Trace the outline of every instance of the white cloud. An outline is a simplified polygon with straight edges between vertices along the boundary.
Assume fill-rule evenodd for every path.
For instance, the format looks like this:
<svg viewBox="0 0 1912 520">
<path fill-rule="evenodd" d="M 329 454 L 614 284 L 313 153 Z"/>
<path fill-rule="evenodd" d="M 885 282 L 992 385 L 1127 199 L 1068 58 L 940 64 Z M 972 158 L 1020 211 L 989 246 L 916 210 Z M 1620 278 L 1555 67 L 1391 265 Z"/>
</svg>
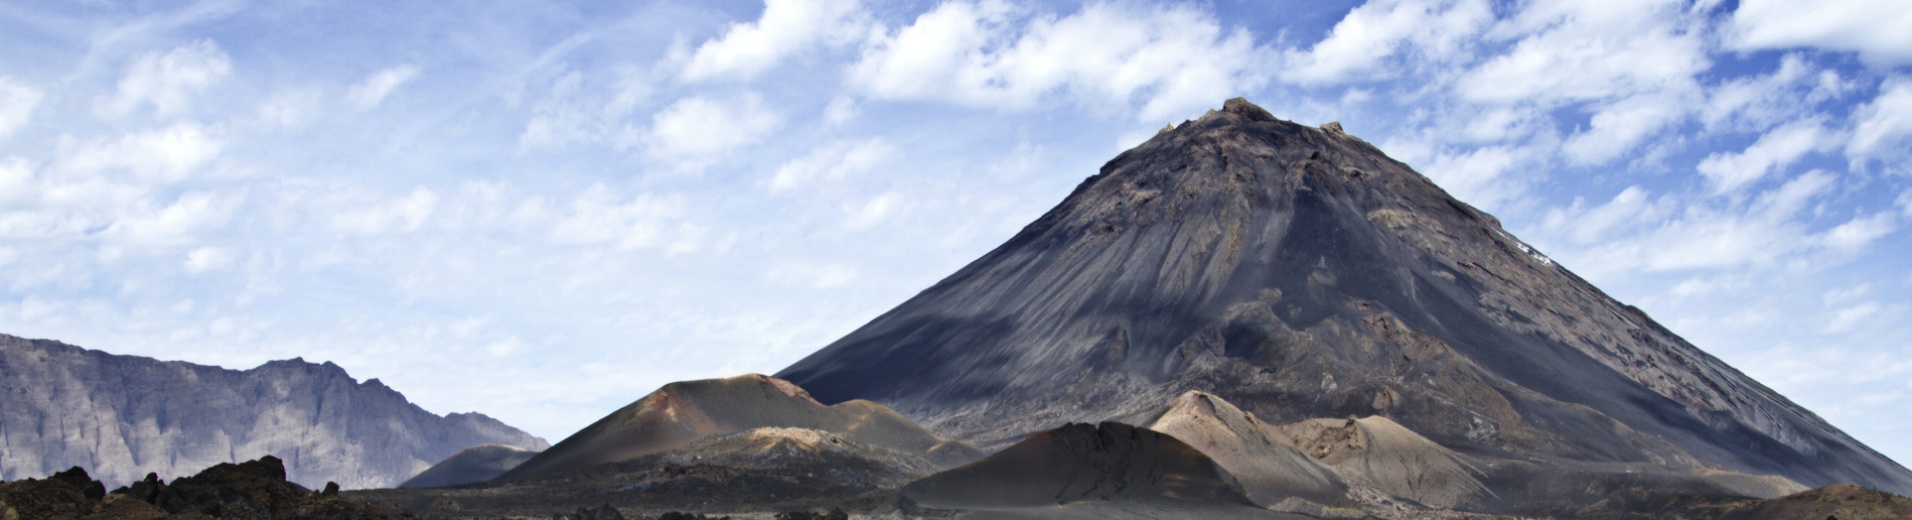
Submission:
<svg viewBox="0 0 1912 520">
<path fill-rule="evenodd" d="M 1821 103 L 1844 95 L 1858 88 L 1858 83 L 1844 77 L 1836 70 L 1819 68 L 1802 55 L 1794 53 L 1783 56 L 1777 69 L 1768 74 L 1735 78 L 1707 87 L 1706 99 L 1699 109 L 1699 118 L 1709 131 L 1732 130 L 1750 131 L 1773 126 L 1782 121 L 1808 117 L 1818 112 Z"/>
<path fill-rule="evenodd" d="M 1889 212 L 1881 212 L 1868 216 L 1855 218 L 1828 231 L 1823 236 L 1824 245 L 1836 251 L 1849 252 L 1858 251 L 1896 230 L 1897 222 L 1896 216 Z"/>
<path fill-rule="evenodd" d="M 486 352 L 493 357 L 504 357 L 509 356 L 522 350 L 525 346 L 525 342 L 516 336 L 507 336 L 505 338 L 492 342 L 485 347 Z"/>
<path fill-rule="evenodd" d="M 1865 158 L 1906 157 L 1905 149 L 1912 146 L 1912 78 L 1897 76 L 1888 80 L 1881 86 L 1879 95 L 1871 102 L 1854 110 L 1855 124 L 1851 140 L 1847 142 L 1846 153 L 1856 159 Z"/>
<path fill-rule="evenodd" d="M 633 197 L 627 202 L 620 203 L 608 187 L 598 183 L 574 198 L 569 215 L 552 227 L 549 238 L 555 243 L 565 245 L 609 244 L 620 250 L 630 250 L 656 247 L 666 242 L 665 235 L 673 222 L 684 216 L 688 201 L 683 197 L 643 193 Z"/>
<path fill-rule="evenodd" d="M 1693 89 L 1694 75 L 1710 66 L 1700 36 L 1681 30 L 1681 2 L 1664 0 L 1630 0 L 1623 2 L 1582 2 L 1574 0 L 1549 0 L 1525 4 L 1525 10 L 1491 30 L 1488 37 L 1519 37 L 1510 50 L 1463 74 L 1455 90 L 1466 100 L 1498 103 L 1584 101 L 1630 97 L 1637 93 Z"/>
<path fill-rule="evenodd" d="M 691 96 L 680 99 L 655 114 L 650 128 L 651 152 L 654 156 L 690 167 L 699 166 L 737 148 L 757 142 L 781 125 L 782 117 L 764 103 L 760 95 L 752 92 L 721 101 L 700 96 Z"/>
<path fill-rule="evenodd" d="M 1630 186 L 1605 203 L 1588 208 L 1582 200 L 1576 200 L 1569 208 L 1555 208 L 1548 211 L 1541 224 L 1545 236 L 1562 237 L 1577 245 L 1586 245 L 1598 243 L 1613 235 L 1620 234 L 1665 217 L 1671 209 L 1668 201 L 1652 201 L 1649 192 L 1639 186 Z"/>
<path fill-rule="evenodd" d="M 1540 125 L 1550 123 L 1543 120 L 1542 115 L 1537 111 L 1522 107 L 1512 107 L 1502 106 L 1488 108 L 1474 113 L 1466 120 L 1461 135 L 1467 141 L 1479 143 L 1504 141 L 1533 135 Z"/>
<path fill-rule="evenodd" d="M 349 89 L 348 98 L 362 108 L 369 109 L 377 107 L 398 88 L 416 78 L 420 71 L 415 65 L 400 65 L 387 68 L 374 73 Z"/>
<path fill-rule="evenodd" d="M 1524 190 L 1520 180 L 1509 175 L 1525 158 L 1524 150 L 1503 146 L 1491 146 L 1464 151 L 1444 152 L 1436 155 L 1419 169 L 1456 198 L 1489 210 L 1495 209 L 1501 204 L 1519 195 Z"/>
<path fill-rule="evenodd" d="M 64 170 L 89 173 L 107 170 L 123 170 L 132 172 L 138 178 L 158 182 L 179 182 L 204 165 L 219 156 L 226 146 L 226 141 L 217 129 L 210 129 L 193 122 L 180 122 L 161 129 L 126 134 L 115 140 L 81 142 L 65 139 L 61 141 L 59 167 Z"/>
<path fill-rule="evenodd" d="M 767 274 L 767 278 L 773 281 L 786 284 L 807 286 L 819 289 L 837 288 L 848 284 L 857 278 L 857 271 L 847 266 L 831 264 L 789 263 L 775 266 Z"/>
<path fill-rule="evenodd" d="M 1285 54 L 1285 65 L 1280 76 L 1286 81 L 1307 85 L 1327 85 L 1392 76 L 1393 66 L 1383 67 L 1386 59 L 1405 52 L 1415 53 L 1416 63 L 1444 62 L 1455 58 L 1494 18 L 1491 7 L 1483 0 L 1375 0 L 1355 8 L 1333 27 L 1329 35 L 1306 51 L 1290 51 Z"/>
<path fill-rule="evenodd" d="M 858 110 L 855 100 L 848 97 L 840 96 L 833 99 L 825 108 L 824 117 L 825 121 L 833 126 L 839 126 L 856 117 Z"/>
<path fill-rule="evenodd" d="M 192 250 L 188 253 L 184 262 L 184 266 L 189 273 L 198 274 L 223 269 L 229 265 L 232 259 L 232 253 L 224 248 L 212 247 L 200 247 Z"/>
<path fill-rule="evenodd" d="M 1877 314 L 1883 308 L 1876 302 L 1869 301 L 1838 310 L 1834 315 L 1832 320 L 1826 324 L 1826 332 L 1837 334 L 1849 332 L 1865 322 L 1869 318 Z"/>
<path fill-rule="evenodd" d="M 1732 48 L 1742 50 L 1775 49 L 1808 47 L 1834 51 L 1856 51 L 1864 61 L 1877 65 L 1899 65 L 1912 63 L 1912 18 L 1912 13 L 1903 2 L 1896 0 L 1837 0 L 1818 2 L 1803 2 L 1791 0 L 1742 0 L 1725 29 L 1727 44 Z"/>
<path fill-rule="evenodd" d="M 191 192 L 182 195 L 163 208 L 142 208 L 134 211 L 132 216 L 115 221 L 103 234 L 118 241 L 132 245 L 157 247 L 187 244 L 199 232 L 216 228 L 225 224 L 240 206 L 240 200 L 234 196 L 222 196 L 206 192 Z"/>
<path fill-rule="evenodd" d="M 332 226 L 336 229 L 349 234 L 366 235 L 376 235 L 394 232 L 415 232 L 422 228 L 432 215 L 440 203 L 440 195 L 427 188 L 419 185 L 407 195 L 361 209 L 340 211 L 332 217 Z"/>
<path fill-rule="evenodd" d="M 862 230 L 869 229 L 885 222 L 902 210 L 906 201 L 901 194 L 894 192 L 887 192 L 872 199 L 863 204 L 851 208 L 844 222 L 846 228 L 854 230 Z"/>
<path fill-rule="evenodd" d="M 636 130 L 628 121 L 628 116 L 651 97 L 654 89 L 647 73 L 634 67 L 622 67 L 614 75 L 614 80 L 608 88 L 588 86 L 582 72 L 572 71 L 559 77 L 554 83 L 548 96 L 534 107 L 532 116 L 519 136 L 519 146 L 526 149 L 561 146 L 580 143 L 609 144 L 621 149 L 634 145 Z"/>
<path fill-rule="evenodd" d="M 34 111 L 43 100 L 45 94 L 38 89 L 9 77 L 0 76 L 0 140 L 8 139 L 30 121 Z"/>
<path fill-rule="evenodd" d="M 30 161 L 21 157 L 7 157 L 0 160 L 0 202 L 7 202 L 25 197 L 29 190 L 34 188 L 34 167 Z"/>
<path fill-rule="evenodd" d="M 287 128 L 294 128 L 302 126 L 318 114 L 321 109 L 321 97 L 319 91 L 312 89 L 295 89 L 275 93 L 258 109 L 258 116 L 262 121 L 275 126 Z"/>
<path fill-rule="evenodd" d="M 1765 134 L 1742 152 L 1718 152 L 1711 154 L 1698 164 L 1697 170 L 1709 180 L 1716 195 L 1735 192 L 1776 172 L 1783 172 L 1786 167 L 1809 152 L 1826 149 L 1834 143 L 1828 131 L 1817 120 L 1801 120 L 1776 128 Z"/>
<path fill-rule="evenodd" d="M 107 116 L 119 116 L 137 109 L 144 105 L 151 105 L 157 116 L 166 117 L 182 113 L 190 103 L 192 97 L 205 90 L 230 72 L 231 64 L 227 55 L 211 40 L 201 40 L 195 43 L 175 48 L 165 52 L 149 52 L 136 57 L 118 83 L 116 93 L 112 98 L 98 101 L 95 105 L 95 112 Z"/>
<path fill-rule="evenodd" d="M 1869 283 L 1863 283 L 1849 287 L 1832 289 L 1824 293 L 1822 297 L 1823 301 L 1829 305 L 1855 300 L 1866 296 L 1873 292 L 1873 286 Z"/>
<path fill-rule="evenodd" d="M 1586 165 L 1602 164 L 1615 159 L 1639 146 L 1642 142 L 1674 124 L 1684 117 L 1690 102 L 1685 96 L 1654 93 L 1630 97 L 1608 105 L 1598 110 L 1591 119 L 1589 128 L 1568 138 L 1563 145 L 1562 153 L 1572 163 Z"/>
<path fill-rule="evenodd" d="M 875 37 L 848 75 L 851 86 L 879 99 L 935 100 L 1003 110 L 1028 110 L 1058 92 L 1077 104 L 1105 109 L 1143 99 L 1139 119 L 1160 120 L 1224 99 L 1265 83 L 1265 49 L 1256 46 L 1247 31 L 1225 32 L 1213 16 L 1186 6 L 1160 7 L 1147 10 L 1109 3 L 1094 3 L 1067 17 L 1035 16 L 1018 30 L 1014 9 L 1002 2 L 947 2 L 918 17 L 913 24 Z"/>
<path fill-rule="evenodd" d="M 860 0 L 766 0 L 763 14 L 757 22 L 732 24 L 721 37 L 704 43 L 695 52 L 682 74 L 683 79 L 694 81 L 718 79 L 748 79 L 770 68 L 785 57 L 826 41 L 847 41 L 858 32 L 861 24 L 854 23 L 860 13 Z"/>
<path fill-rule="evenodd" d="M 880 137 L 857 141 L 838 141 L 816 149 L 809 154 L 792 160 L 779 167 L 767 184 L 771 193 L 785 193 L 791 190 L 816 181 L 836 181 L 867 171 L 890 158 L 895 152 L 895 148 Z"/>
<path fill-rule="evenodd" d="M 1834 182 L 1833 176 L 1818 169 L 1798 176 L 1740 206 L 1723 208 L 1650 201 L 1642 190 L 1627 189 L 1609 203 L 1590 208 L 1577 203 L 1571 209 L 1550 211 L 1536 237 L 1567 236 L 1575 247 L 1548 247 L 1549 254 L 1596 278 L 1607 274 L 1649 271 L 1725 270 L 1770 267 L 1785 259 L 1842 241 L 1814 235 L 1800 218 L 1811 201 L 1829 192 Z M 1856 228 L 1848 232 L 1858 239 L 1866 228 Z"/>
</svg>

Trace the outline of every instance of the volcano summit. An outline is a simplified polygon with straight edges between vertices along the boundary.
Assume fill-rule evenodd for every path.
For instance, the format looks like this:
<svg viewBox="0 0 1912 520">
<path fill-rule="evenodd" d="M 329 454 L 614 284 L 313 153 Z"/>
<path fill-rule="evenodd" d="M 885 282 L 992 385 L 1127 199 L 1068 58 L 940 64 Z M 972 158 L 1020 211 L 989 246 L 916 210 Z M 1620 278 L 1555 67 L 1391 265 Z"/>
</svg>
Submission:
<svg viewBox="0 0 1912 520">
<path fill-rule="evenodd" d="M 1902 494 L 1912 493 L 1912 473 L 1603 292 L 1502 229 L 1497 219 L 1449 196 L 1431 181 L 1332 123 L 1318 128 L 1282 121 L 1243 99 L 1173 127 L 1110 161 L 1056 207 L 1001 246 L 861 328 L 777 374 L 827 404 L 861 398 L 883 403 L 942 434 L 991 450 L 1063 424 L 1108 421 L 1145 424 L 1189 390 L 1210 393 L 1271 424 L 1340 419 L 1310 431 L 1374 437 L 1373 424 L 1396 425 L 1466 458 L 1485 489 L 1470 497 L 1478 510 L 1572 493 L 1683 486 L 1768 496 L 1847 481 Z"/>
</svg>

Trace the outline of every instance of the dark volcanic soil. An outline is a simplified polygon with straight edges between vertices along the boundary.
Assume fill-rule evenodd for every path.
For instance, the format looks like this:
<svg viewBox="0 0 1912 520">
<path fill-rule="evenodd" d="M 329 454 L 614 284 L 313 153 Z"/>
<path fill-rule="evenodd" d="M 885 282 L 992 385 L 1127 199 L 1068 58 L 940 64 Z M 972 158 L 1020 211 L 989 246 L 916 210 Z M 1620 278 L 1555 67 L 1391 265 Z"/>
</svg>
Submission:
<svg viewBox="0 0 1912 520">
<path fill-rule="evenodd" d="M 607 504 L 629 515 L 655 515 L 675 511 L 725 515 L 762 514 L 790 511 L 867 510 L 889 502 L 895 489 L 938 469 L 917 455 L 862 443 L 831 432 L 794 428 L 760 428 L 702 439 L 672 452 L 642 456 L 631 460 L 513 480 L 433 489 L 358 490 L 344 493 L 350 498 L 427 515 L 466 517 L 528 516 L 541 517 Z"/>
<path fill-rule="evenodd" d="M 1198 450 L 1168 435 L 1127 425 L 1106 422 L 1099 425 L 1071 424 L 1027 439 L 975 463 L 934 475 L 905 486 L 893 509 L 884 512 L 909 516 L 975 518 L 1302 518 L 1268 511 L 1250 501 L 1235 478 Z"/>
<path fill-rule="evenodd" d="M 422 488 L 441 487 L 487 481 L 493 479 L 528 460 L 540 452 L 500 444 L 486 444 L 465 449 L 456 453 L 397 486 L 401 488 Z"/>
</svg>

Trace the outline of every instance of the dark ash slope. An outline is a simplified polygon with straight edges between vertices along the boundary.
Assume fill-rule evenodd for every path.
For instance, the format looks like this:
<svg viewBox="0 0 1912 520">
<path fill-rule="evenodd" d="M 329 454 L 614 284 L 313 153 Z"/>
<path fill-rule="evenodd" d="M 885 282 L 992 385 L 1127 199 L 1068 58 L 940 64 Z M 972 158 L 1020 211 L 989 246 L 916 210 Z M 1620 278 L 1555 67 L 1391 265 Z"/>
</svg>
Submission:
<svg viewBox="0 0 1912 520">
<path fill-rule="evenodd" d="M 540 452 L 499 444 L 486 444 L 465 449 L 458 452 L 398 485 L 399 488 L 430 488 L 451 486 L 488 481 L 516 467 Z"/>
<path fill-rule="evenodd" d="M 1588 463 L 1649 463 L 1677 469 L 1715 468 L 1782 475 L 1808 485 L 1852 482 L 1901 493 L 1912 492 L 1912 473 L 1665 329 L 1637 309 L 1621 304 L 1502 230 L 1494 218 L 1448 196 L 1432 182 L 1335 125 L 1317 129 L 1279 120 L 1244 100 L 1230 100 L 1224 108 L 1167 131 L 1113 159 L 1062 203 L 995 250 L 851 334 L 778 373 L 827 403 L 863 398 L 881 402 L 950 436 L 988 448 L 1069 422 L 1141 417 L 1186 390 L 1210 391 L 1270 422 L 1380 414 L 1454 450 L 1482 456 Z"/>
</svg>

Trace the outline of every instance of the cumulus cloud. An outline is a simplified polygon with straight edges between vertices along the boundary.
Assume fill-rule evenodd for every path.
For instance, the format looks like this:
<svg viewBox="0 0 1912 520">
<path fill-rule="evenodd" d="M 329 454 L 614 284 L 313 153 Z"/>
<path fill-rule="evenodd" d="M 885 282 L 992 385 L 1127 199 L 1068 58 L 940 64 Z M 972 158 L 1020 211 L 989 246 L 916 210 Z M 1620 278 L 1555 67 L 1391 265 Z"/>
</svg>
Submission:
<svg viewBox="0 0 1912 520">
<path fill-rule="evenodd" d="M 849 73 L 849 84 L 870 96 L 882 99 L 936 100 L 1004 110 L 1025 110 L 1054 95 L 1066 94 L 1068 100 L 1094 107 L 1122 106 L 1141 99 L 1140 120 L 1161 120 L 1265 84 L 1267 78 L 1262 64 L 1270 51 L 1256 45 L 1245 30 L 1225 31 L 1212 15 L 1187 6 L 1143 8 L 1095 2 L 1068 16 L 1036 15 L 1023 20 L 1009 4 L 995 1 L 942 3 L 903 28 L 884 31 L 872 41 Z"/>
<path fill-rule="evenodd" d="M 161 207 L 143 207 L 132 211 L 130 216 L 116 221 L 101 234 L 118 242 L 136 246 L 161 247 L 181 245 L 192 242 L 199 232 L 219 228 L 227 223 L 242 203 L 238 197 L 204 192 L 190 192 L 181 195 L 168 205 Z"/>
<path fill-rule="evenodd" d="M 1883 84 L 1877 97 L 1865 105 L 1854 110 L 1855 122 L 1852 137 L 1847 143 L 1846 153 L 1855 159 L 1895 157 L 1906 157 L 1905 151 L 1912 142 L 1912 78 L 1900 76 L 1892 78 Z"/>
<path fill-rule="evenodd" d="M 581 72 L 571 71 L 559 77 L 553 84 L 549 95 L 534 107 L 532 116 L 519 136 L 519 147 L 526 149 L 553 147 L 584 143 L 609 144 L 621 149 L 634 145 L 637 131 L 628 120 L 631 113 L 650 98 L 654 90 L 648 73 L 634 67 L 622 67 L 613 73 L 609 86 L 590 86 Z"/>
<path fill-rule="evenodd" d="M 563 245 L 610 245 L 619 250 L 631 250 L 657 247 L 666 243 L 666 234 L 685 213 L 688 202 L 684 197 L 643 193 L 622 202 L 608 187 L 598 183 L 577 196 L 572 202 L 569 214 L 551 228 L 550 235 L 552 242 Z"/>
<path fill-rule="evenodd" d="M 223 248 L 209 246 L 196 248 L 187 253 L 183 264 L 188 273 L 199 274 L 223 269 L 230 264 L 233 256 L 231 252 Z"/>
<path fill-rule="evenodd" d="M 109 170 L 129 171 L 138 178 L 156 182 L 177 182 L 183 180 L 196 170 L 218 157 L 226 146 L 226 141 L 218 130 L 189 122 L 181 122 L 159 129 L 131 133 L 112 139 L 81 141 L 62 139 L 58 164 L 62 170 L 88 173 Z"/>
<path fill-rule="evenodd" d="M 1880 212 L 1869 216 L 1855 218 L 1831 229 L 1822 236 L 1823 243 L 1829 248 L 1841 252 L 1852 252 L 1862 250 L 1897 229 L 1897 217 L 1889 212 Z"/>
<path fill-rule="evenodd" d="M 420 186 L 415 188 L 407 195 L 359 209 L 349 209 L 336 213 L 332 218 L 333 228 L 343 232 L 358 235 L 376 235 L 397 232 L 415 232 L 423 227 L 440 203 L 440 196 L 430 189 Z"/>
<path fill-rule="evenodd" d="M 768 183 L 768 189 L 773 193 L 785 193 L 804 185 L 819 181 L 836 181 L 867 171 L 890 158 L 895 152 L 895 148 L 880 137 L 854 141 L 838 141 L 818 148 L 805 156 L 791 160 L 778 168 Z"/>
<path fill-rule="evenodd" d="M 682 78 L 691 81 L 722 79 L 748 79 L 774 66 L 779 60 L 818 44 L 831 41 L 846 42 L 856 35 L 862 24 L 855 23 L 860 16 L 860 0 L 766 0 L 762 16 L 757 22 L 732 24 L 723 35 L 699 46 L 682 72 Z"/>
<path fill-rule="evenodd" d="M 30 161 L 21 157 L 7 157 L 0 160 L 0 201 L 4 201 L 18 196 L 31 185 L 34 175 L 34 168 Z"/>
<path fill-rule="evenodd" d="M 1559 153 L 1570 165 L 1593 166 L 1616 160 L 1690 117 L 1704 96 L 1699 74 L 1711 68 L 1703 35 L 1692 27 L 1704 19 L 1687 11 L 1684 3 L 1673 0 L 1633 0 L 1597 3 L 1545 0 L 1523 3 L 1507 17 L 1495 21 L 1478 36 L 1486 53 L 1475 61 L 1460 60 L 1427 78 L 1465 106 L 1492 108 L 1518 107 L 1530 114 L 1547 114 L 1570 108 L 1590 115 L 1586 123 L 1577 127 L 1559 145 Z M 1527 132 L 1551 132 L 1544 124 L 1516 127 Z"/>
<path fill-rule="evenodd" d="M 1501 22 L 1488 33 L 1488 37 L 1516 38 L 1511 49 L 1464 73 L 1455 87 L 1461 98 L 1474 101 L 1504 103 L 1528 101 L 1546 103 L 1624 98 L 1642 93 L 1695 88 L 1694 75 L 1711 66 L 1699 35 L 1682 30 L 1682 2 L 1666 0 L 1637 0 L 1596 3 L 1556 0 L 1531 3 L 1513 18 Z"/>
<path fill-rule="evenodd" d="M 1707 87 L 1706 100 L 1699 108 L 1699 118 L 1708 131 L 1725 131 L 1732 130 L 1751 131 L 1765 128 L 1786 120 L 1803 118 L 1818 112 L 1824 102 L 1843 96 L 1857 88 L 1857 83 L 1834 70 L 1820 68 L 1797 53 L 1783 56 L 1778 67 L 1770 73 L 1729 79 Z"/>
<path fill-rule="evenodd" d="M 759 141 L 783 124 L 781 116 L 764 103 L 759 94 L 747 93 L 722 100 L 699 96 L 689 96 L 678 100 L 655 114 L 650 129 L 650 151 L 655 157 L 692 167 L 701 166 L 728 152 Z"/>
<path fill-rule="evenodd" d="M 1876 302 L 1869 301 L 1848 307 L 1842 308 L 1835 312 L 1833 318 L 1826 326 L 1825 331 L 1834 334 L 1849 332 L 1879 312 L 1882 307 Z"/>
<path fill-rule="evenodd" d="M 837 288 L 848 284 L 857 278 L 857 271 L 851 267 L 836 264 L 798 263 L 776 264 L 765 276 L 772 281 L 785 284 L 806 286 L 819 289 Z"/>
<path fill-rule="evenodd" d="M 1882 66 L 1912 63 L 1912 20 L 1912 11 L 1896 0 L 1840 0 L 1825 2 L 1803 2 L 1783 0 L 1742 0 L 1726 28 L 1726 41 L 1730 47 L 1740 50 L 1807 48 L 1855 52 L 1868 63 Z"/>
<path fill-rule="evenodd" d="M 853 206 L 849 210 L 843 224 L 845 228 L 853 230 L 863 230 L 872 228 L 885 222 L 900 212 L 906 204 L 906 200 L 900 193 L 892 192 L 886 192 L 862 204 Z"/>
<path fill-rule="evenodd" d="M 1742 152 L 1719 152 L 1711 154 L 1698 164 L 1697 169 L 1712 184 L 1714 195 L 1735 192 L 1772 174 L 1780 171 L 1809 152 L 1827 149 L 1834 143 L 1828 130 L 1815 120 L 1802 120 L 1770 130 Z"/>
<path fill-rule="evenodd" d="M 200 41 L 163 52 L 149 52 L 137 56 L 119 81 L 114 96 L 95 103 L 95 113 L 107 116 L 120 116 L 149 105 L 159 117 L 167 117 L 182 113 L 189 105 L 192 97 L 205 90 L 230 72 L 231 62 L 227 55 L 209 39 Z"/>
<path fill-rule="evenodd" d="M 410 65 L 398 65 L 375 72 L 349 89 L 347 96 L 352 102 L 365 109 L 375 108 L 400 87 L 416 78 L 420 71 L 417 67 Z"/>
<path fill-rule="evenodd" d="M 1285 67 L 1281 74 L 1282 80 L 1303 85 L 1329 85 L 1391 76 L 1396 64 L 1387 63 L 1388 58 L 1405 53 L 1413 52 L 1414 62 L 1422 64 L 1446 62 L 1465 57 L 1463 51 L 1494 18 L 1491 7 L 1483 0 L 1377 0 L 1356 7 L 1335 25 L 1328 36 L 1305 51 L 1291 50 L 1284 54 Z"/>
<path fill-rule="evenodd" d="M 1821 232 L 1810 229 L 1808 206 L 1831 191 L 1835 178 L 1827 172 L 1814 169 L 1760 194 L 1743 204 L 1720 207 L 1675 200 L 1651 200 L 1642 189 L 1630 188 L 1606 203 L 1591 207 L 1578 202 L 1569 208 L 1550 210 L 1534 237 L 1567 237 L 1563 247 L 1549 247 L 1549 253 L 1591 276 L 1643 271 L 1712 271 L 1771 267 L 1784 260 L 1815 251 L 1866 245 L 1888 224 L 1862 219 Z"/>
<path fill-rule="evenodd" d="M 1562 153 L 1572 164 L 1593 165 L 1609 162 L 1634 149 L 1649 138 L 1680 121 L 1688 112 L 1689 99 L 1679 93 L 1655 93 L 1628 97 L 1600 108 L 1593 114 L 1588 128 L 1569 137 L 1563 145 Z"/>
<path fill-rule="evenodd" d="M 1517 196 L 1523 188 L 1522 181 L 1510 173 L 1526 159 L 1527 151 L 1518 148 L 1505 146 L 1491 146 L 1462 151 L 1450 151 L 1437 154 L 1428 162 L 1420 167 L 1421 171 L 1433 179 L 1445 190 L 1457 198 L 1490 210 Z"/>
<path fill-rule="evenodd" d="M 34 111 L 43 100 L 45 94 L 38 89 L 10 77 L 0 76 L 0 140 L 8 139 L 29 122 Z"/>
<path fill-rule="evenodd" d="M 261 121 L 274 126 L 285 128 L 294 128 L 302 126 L 316 116 L 321 109 L 321 95 L 316 89 L 294 89 L 277 92 L 270 96 L 258 109 L 258 116 Z"/>
</svg>

